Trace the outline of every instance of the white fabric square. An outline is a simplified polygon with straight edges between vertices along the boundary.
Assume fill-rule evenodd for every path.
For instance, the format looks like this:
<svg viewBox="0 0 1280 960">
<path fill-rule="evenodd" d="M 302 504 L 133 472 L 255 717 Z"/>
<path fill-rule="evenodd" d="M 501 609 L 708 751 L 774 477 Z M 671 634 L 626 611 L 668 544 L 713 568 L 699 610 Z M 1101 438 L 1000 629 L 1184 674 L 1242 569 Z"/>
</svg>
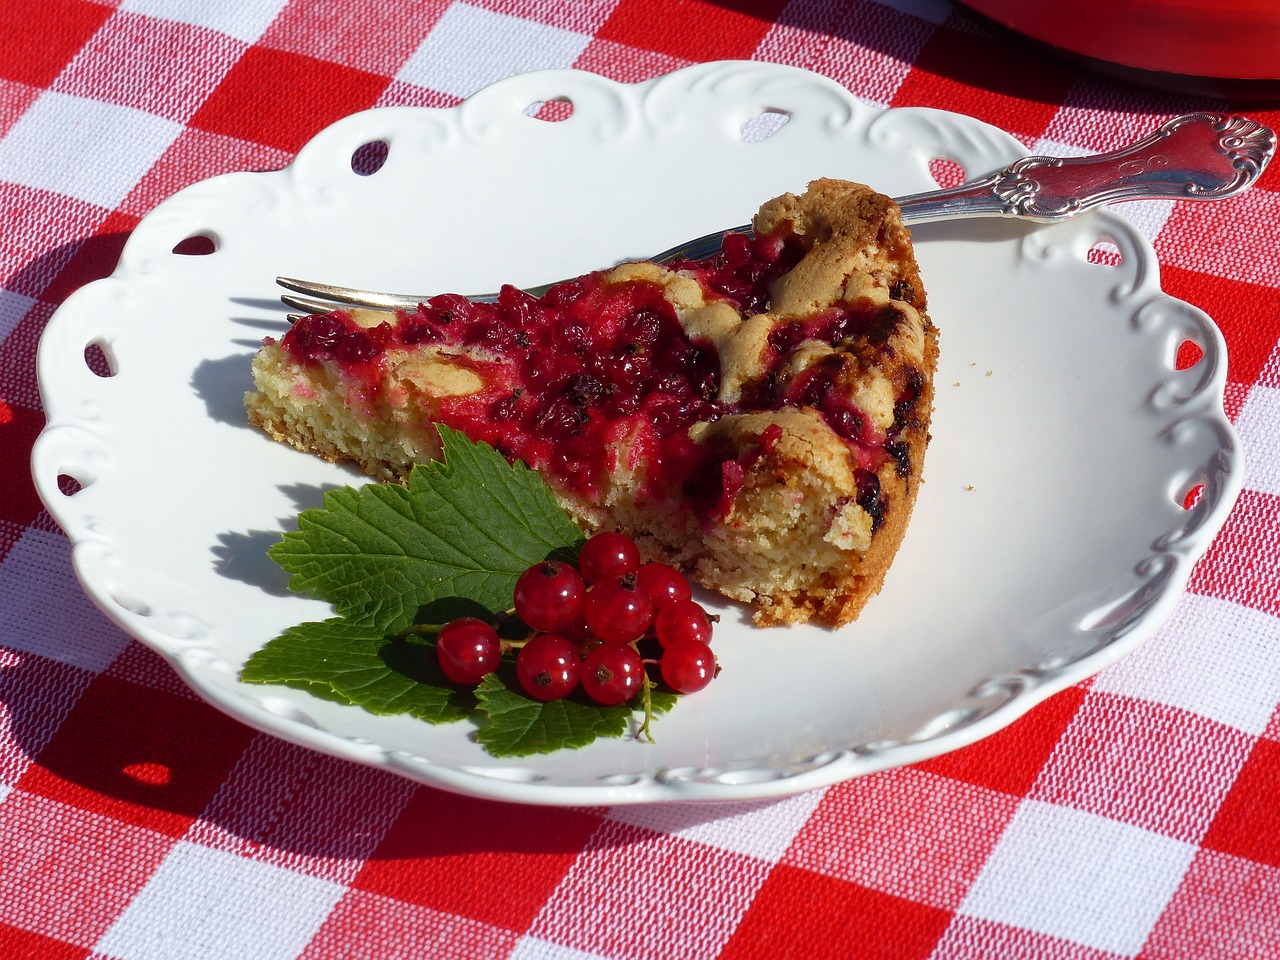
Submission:
<svg viewBox="0 0 1280 960">
<path fill-rule="evenodd" d="M 182 125 L 133 108 L 47 91 L 39 97 L 0 141 L 0 178 L 38 189 L 54 191 L 109 209 L 119 204 L 182 131 Z"/>
<path fill-rule="evenodd" d="M 213 2 L 206 0 L 123 0 L 119 8 L 121 10 L 203 27 L 220 32 L 248 43 L 256 41 L 289 0 L 220 0 Z"/>
<path fill-rule="evenodd" d="M 1263 733 L 1280 698 L 1280 660 L 1277 656 L 1277 627 L 1275 618 L 1256 610 L 1208 596 L 1185 594 L 1169 620 L 1151 640 L 1095 677 L 1093 690 L 1137 697 L 1184 709 L 1254 735 Z"/>
<path fill-rule="evenodd" d="M 610 960 L 603 955 L 584 951 L 550 942 L 536 937 L 526 936 L 519 940 L 507 960 Z"/>
<path fill-rule="evenodd" d="M 211 960 L 215 958 L 242 957 L 257 960 L 291 960 L 300 953 L 345 891 L 342 886 L 186 842 L 177 844 L 141 891 L 96 946 L 96 952 L 123 960 Z"/>
<path fill-rule="evenodd" d="M 1181 882 L 1195 854 L 1195 846 L 1085 812 L 1030 800 L 1021 804 L 961 905 L 959 913 L 1070 940 L 1093 948 L 1127 956 L 1136 955 Z"/>
<path fill-rule="evenodd" d="M 1245 451 L 1245 465 L 1244 486 L 1254 491 L 1271 494 L 1280 494 L 1280 443 L 1276 443 L 1277 425 L 1280 421 L 1280 389 L 1256 384 L 1249 392 L 1235 425 Z"/>
<path fill-rule="evenodd" d="M 775 863 L 779 861 L 796 835 L 810 818 L 826 793 L 822 790 L 815 790 L 781 800 L 768 800 L 737 804 L 655 804 L 618 807 L 610 812 L 610 819 Z"/>
<path fill-rule="evenodd" d="M 8 290 L 0 290 L 0 341 L 4 340 L 37 301 L 33 298 L 27 297 Z"/>
<path fill-rule="evenodd" d="M 70 573 L 70 543 L 61 535 L 28 528 L 0 563 L 0 646 L 100 673 L 132 642 L 129 636 L 111 624 L 86 596 Z"/>
<path fill-rule="evenodd" d="M 400 69 L 396 79 L 463 98 L 498 80 L 514 74 L 536 70 L 571 66 L 590 42 L 590 36 L 478 8 L 459 2 L 449 7 L 419 47 Z"/>
</svg>

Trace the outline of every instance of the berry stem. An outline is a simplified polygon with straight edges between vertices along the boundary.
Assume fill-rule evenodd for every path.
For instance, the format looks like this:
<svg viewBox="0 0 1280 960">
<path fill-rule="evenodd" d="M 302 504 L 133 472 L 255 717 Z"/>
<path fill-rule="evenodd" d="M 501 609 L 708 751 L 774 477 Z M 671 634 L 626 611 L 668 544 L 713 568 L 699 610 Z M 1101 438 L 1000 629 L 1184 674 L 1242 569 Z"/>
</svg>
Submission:
<svg viewBox="0 0 1280 960">
<path fill-rule="evenodd" d="M 423 634 L 438 634 L 446 624 L 428 623 L 423 623 L 419 624 L 415 623 L 408 626 L 397 634 L 398 638 L 403 639 L 412 635 Z"/>
<path fill-rule="evenodd" d="M 640 694 L 643 708 L 644 719 L 637 733 L 637 739 L 641 739 L 650 744 L 656 743 L 650 729 L 650 725 L 653 717 L 651 698 L 651 691 L 656 685 L 648 676 L 646 671 L 644 676 Z"/>
</svg>

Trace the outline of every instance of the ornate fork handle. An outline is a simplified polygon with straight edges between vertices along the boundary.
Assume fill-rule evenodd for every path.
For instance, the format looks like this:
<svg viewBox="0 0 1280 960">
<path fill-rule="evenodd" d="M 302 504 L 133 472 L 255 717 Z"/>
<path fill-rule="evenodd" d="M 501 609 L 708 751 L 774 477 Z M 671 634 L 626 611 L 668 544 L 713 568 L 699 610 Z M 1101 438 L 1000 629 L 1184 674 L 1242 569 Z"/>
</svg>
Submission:
<svg viewBox="0 0 1280 960">
<path fill-rule="evenodd" d="M 1245 190 L 1258 178 L 1277 150 L 1277 136 L 1271 129 L 1247 118 L 1199 113 L 1175 117 L 1136 143 L 1113 152 L 1073 158 L 1028 156 L 985 178 L 950 188 L 897 198 L 905 224 L 974 217 L 1013 217 L 1046 223 L 1071 217 L 1093 207 L 1120 201 L 1146 199 L 1223 199 Z M 311 313 L 329 310 L 337 303 L 386 309 L 414 309 L 425 297 L 374 292 L 282 277 L 278 284 L 303 296 L 283 296 L 284 303 Z M 701 259 L 719 251 L 725 232 L 750 232 L 750 225 L 742 225 L 687 241 L 651 258 L 665 264 L 681 258 Z M 528 292 L 540 296 L 551 284 L 528 288 Z M 492 292 L 472 299 L 494 299 Z"/>
<path fill-rule="evenodd" d="M 1077 158 L 1027 156 L 991 176 L 953 188 L 899 198 L 905 223 L 916 223 L 961 217 L 1008 216 L 1048 222 L 1066 218 L 1102 204 L 1135 199 L 1216 199 L 1229 197 L 1247 188 L 1255 181 L 1276 151 L 1276 134 L 1270 129 L 1246 118 L 1200 113 L 1176 117 L 1134 144 L 1112 152 Z"/>
</svg>

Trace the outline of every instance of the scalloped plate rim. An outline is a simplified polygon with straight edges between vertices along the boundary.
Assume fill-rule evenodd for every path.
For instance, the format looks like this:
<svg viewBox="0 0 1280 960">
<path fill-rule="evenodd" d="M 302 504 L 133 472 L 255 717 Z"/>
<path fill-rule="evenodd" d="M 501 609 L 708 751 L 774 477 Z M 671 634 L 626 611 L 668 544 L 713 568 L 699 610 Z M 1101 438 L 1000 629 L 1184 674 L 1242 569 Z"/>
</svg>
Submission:
<svg viewBox="0 0 1280 960">
<path fill-rule="evenodd" d="M 1225 416 L 1199 410 L 1224 435 L 1224 466 L 1213 503 L 1201 503 L 1197 530 L 1175 552 L 1182 561 L 1138 622 L 1129 625 L 1092 655 L 1039 678 L 1026 679 L 1007 701 L 957 729 L 944 729 L 916 743 L 902 742 L 880 749 L 834 747 L 814 755 L 815 765 L 798 773 L 746 767 L 738 781 L 721 771 L 721 779 L 701 780 L 696 770 L 683 777 L 650 770 L 650 778 L 615 784 L 601 782 L 570 784 L 529 782 L 461 768 L 424 765 L 417 760 L 283 718 L 208 681 L 203 667 L 193 662 L 187 651 L 200 649 L 198 642 L 187 646 L 155 631 L 150 620 L 122 608 L 101 580 L 91 557 L 101 545 L 88 531 L 73 531 L 68 506 L 48 472 L 41 473 L 42 451 L 57 432 L 77 429 L 77 418 L 52 414 L 32 458 L 37 489 L 52 514 L 72 536 L 76 571 L 87 593 L 110 619 L 163 656 L 192 688 L 213 705 L 258 729 L 302 746 L 401 773 L 419 781 L 469 794 L 505 800 L 561 805 L 633 803 L 688 800 L 713 801 L 769 799 L 832 784 L 863 774 L 921 760 L 972 743 L 1009 724 L 1045 698 L 1093 674 L 1146 640 L 1170 613 L 1185 588 L 1192 562 L 1204 552 L 1239 491 L 1241 468 L 1234 432 Z M 62 403 L 58 373 L 49 370 L 49 358 L 60 346 L 46 343 L 61 335 L 91 290 L 102 291 L 106 285 L 140 283 L 141 272 L 133 265 L 135 238 L 147 235 L 153 223 L 180 209 L 196 190 L 210 191 L 234 178 L 274 177 L 291 182 L 300 160 L 312 160 L 318 142 L 339 125 L 361 122 L 357 113 L 319 134 L 287 169 L 260 174 L 232 173 L 193 185 L 159 206 L 135 228 L 115 273 L 72 295 L 50 320 L 40 347 L 40 387 L 46 410 L 57 412 Z M 631 97 L 657 84 L 719 76 L 794 80 L 803 73 L 750 64 L 706 64 L 633 86 L 611 85 Z M 1122 219 L 1102 211 L 1093 219 L 1119 235 L 1130 229 L 1132 250 L 1152 276 L 1158 273 L 1151 248 Z M 1215 380 L 1203 389 L 1221 402 L 1225 360 L 1220 333 L 1204 345 L 1205 361 L 1216 369 Z M 442 111 L 390 107 L 405 117 L 455 115 L 473 101 Z M 548 71 L 537 76 L 542 79 L 572 76 L 589 85 L 610 83 L 576 71 Z M 502 81 L 482 93 L 488 97 L 529 77 Z M 904 111 L 876 111 L 863 105 L 850 109 L 871 109 L 877 118 Z M 829 96 L 830 81 L 817 77 L 814 81 Z M 957 123 L 973 122 L 980 132 L 986 126 L 962 117 Z"/>
</svg>

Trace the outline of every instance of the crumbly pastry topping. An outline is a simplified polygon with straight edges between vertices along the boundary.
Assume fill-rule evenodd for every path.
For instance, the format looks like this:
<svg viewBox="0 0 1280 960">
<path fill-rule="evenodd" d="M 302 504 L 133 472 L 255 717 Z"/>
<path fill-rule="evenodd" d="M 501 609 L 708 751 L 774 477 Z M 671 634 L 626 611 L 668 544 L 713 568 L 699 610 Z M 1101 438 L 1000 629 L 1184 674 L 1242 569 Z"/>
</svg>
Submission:
<svg viewBox="0 0 1280 960">
<path fill-rule="evenodd" d="M 268 341 L 254 361 L 255 390 L 245 397 L 250 419 L 276 438 L 333 460 L 352 460 L 376 478 L 397 479 L 439 451 L 433 423 L 447 424 L 540 471 L 572 514 L 587 528 L 623 526 L 651 556 L 681 565 L 706 586 L 754 605 L 756 622 L 849 622 L 879 587 L 902 538 L 917 490 L 928 434 L 938 345 L 910 242 L 894 202 L 859 184 L 820 179 L 804 193 L 766 202 L 753 221 L 754 238 L 730 236 L 716 257 L 670 264 L 628 263 L 559 285 L 539 300 L 507 287 L 496 304 L 477 304 L 451 294 L 433 298 L 414 312 L 347 311 L 303 319 L 280 342 Z"/>
</svg>

